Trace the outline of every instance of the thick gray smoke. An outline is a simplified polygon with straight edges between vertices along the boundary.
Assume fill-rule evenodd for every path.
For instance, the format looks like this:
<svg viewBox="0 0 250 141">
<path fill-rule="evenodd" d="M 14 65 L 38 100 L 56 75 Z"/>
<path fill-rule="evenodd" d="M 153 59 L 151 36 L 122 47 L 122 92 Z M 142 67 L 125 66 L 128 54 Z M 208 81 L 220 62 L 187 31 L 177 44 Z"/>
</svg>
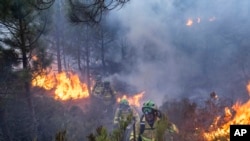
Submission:
<svg viewBox="0 0 250 141">
<path fill-rule="evenodd" d="M 130 83 L 137 86 L 137 88 L 146 91 L 146 97 L 161 103 L 166 100 L 177 99 L 181 97 L 190 97 L 191 99 L 206 98 L 210 92 L 215 91 L 218 95 L 235 99 L 243 98 L 247 97 L 246 85 L 249 79 L 250 69 L 248 62 L 250 56 L 248 54 L 250 46 L 250 31 L 249 27 L 250 23 L 249 19 L 250 13 L 250 2 L 247 0 L 161 0 L 151 0 L 141 1 L 133 0 L 120 10 L 112 13 L 111 17 L 119 21 L 120 25 L 123 29 L 124 35 L 127 39 L 138 51 L 137 61 L 137 66 L 132 74 L 124 77 Z"/>
</svg>

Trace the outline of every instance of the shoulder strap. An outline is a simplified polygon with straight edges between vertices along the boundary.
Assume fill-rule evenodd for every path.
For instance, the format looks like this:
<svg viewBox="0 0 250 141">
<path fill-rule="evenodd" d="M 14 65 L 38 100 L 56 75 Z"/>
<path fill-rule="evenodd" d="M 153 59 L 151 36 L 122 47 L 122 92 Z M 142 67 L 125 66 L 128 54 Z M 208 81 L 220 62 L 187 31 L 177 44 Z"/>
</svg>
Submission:
<svg viewBox="0 0 250 141">
<path fill-rule="evenodd" d="M 143 133 L 145 129 L 145 121 L 143 121 L 144 115 L 142 115 L 140 119 L 140 132 L 139 133 L 140 135 L 143 134 Z"/>
<path fill-rule="evenodd" d="M 145 129 L 145 121 L 143 121 L 144 116 L 143 114 L 140 118 L 140 128 L 139 132 L 138 141 L 142 141 L 141 134 L 143 134 L 143 133 Z"/>
</svg>

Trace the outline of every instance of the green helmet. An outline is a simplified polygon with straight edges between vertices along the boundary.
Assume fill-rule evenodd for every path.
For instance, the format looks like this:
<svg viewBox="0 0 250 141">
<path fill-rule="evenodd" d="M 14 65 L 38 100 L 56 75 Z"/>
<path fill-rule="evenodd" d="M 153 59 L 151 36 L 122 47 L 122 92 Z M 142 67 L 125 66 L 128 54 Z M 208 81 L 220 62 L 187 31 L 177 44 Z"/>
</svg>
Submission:
<svg viewBox="0 0 250 141">
<path fill-rule="evenodd" d="M 120 104 L 125 105 L 129 105 L 128 100 L 126 99 L 122 99 L 120 102 Z"/>
<path fill-rule="evenodd" d="M 143 104 L 142 109 L 143 113 L 149 113 L 153 111 L 158 110 L 157 106 L 153 101 L 149 100 L 144 103 Z"/>
</svg>

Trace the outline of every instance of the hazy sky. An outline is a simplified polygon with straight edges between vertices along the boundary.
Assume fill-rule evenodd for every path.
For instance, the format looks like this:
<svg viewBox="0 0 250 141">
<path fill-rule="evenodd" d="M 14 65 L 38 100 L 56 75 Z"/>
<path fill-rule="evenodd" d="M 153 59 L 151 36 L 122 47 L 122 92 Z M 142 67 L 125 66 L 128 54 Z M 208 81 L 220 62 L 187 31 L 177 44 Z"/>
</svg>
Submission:
<svg viewBox="0 0 250 141">
<path fill-rule="evenodd" d="M 119 11 L 112 11 L 110 17 L 114 18 L 119 21 L 119 25 L 124 32 L 121 36 L 126 37 L 131 44 L 139 50 L 137 71 L 129 76 L 124 77 L 129 82 L 141 89 L 146 91 L 146 97 L 151 98 L 159 102 L 165 100 L 184 96 L 198 98 L 202 96 L 208 96 L 210 92 L 215 91 L 222 95 L 232 96 L 237 97 L 231 89 L 235 86 L 230 81 L 239 81 L 238 87 L 242 87 L 242 95 L 245 95 L 245 81 L 243 81 L 242 71 L 234 70 L 238 66 L 230 65 L 237 57 L 240 47 L 250 45 L 249 40 L 249 27 L 250 23 L 248 19 L 250 15 L 250 5 L 248 0 L 156 0 L 150 0 L 144 1 L 132 0 Z"/>
</svg>

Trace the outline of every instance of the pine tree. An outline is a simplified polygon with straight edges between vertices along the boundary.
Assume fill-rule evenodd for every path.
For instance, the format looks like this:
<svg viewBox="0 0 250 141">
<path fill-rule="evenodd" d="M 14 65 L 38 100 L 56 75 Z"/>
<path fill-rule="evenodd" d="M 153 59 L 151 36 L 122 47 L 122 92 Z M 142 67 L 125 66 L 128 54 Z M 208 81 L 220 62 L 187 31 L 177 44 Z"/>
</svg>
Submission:
<svg viewBox="0 0 250 141">
<path fill-rule="evenodd" d="M 32 121 L 31 122 L 33 125 L 31 138 L 35 140 L 37 132 L 35 113 L 30 90 L 30 85 L 32 74 L 32 67 L 31 63 L 36 62 L 36 68 L 46 67 L 41 61 L 39 66 L 37 63 L 40 58 L 37 58 L 43 56 L 46 54 L 41 55 L 42 53 L 36 50 L 39 46 L 39 39 L 44 32 L 47 23 L 46 19 L 43 14 L 45 14 L 41 10 L 49 8 L 53 4 L 53 0 L 44 2 L 43 1 L 29 0 L 0 0 L 0 11 L 2 11 L 0 14 L 0 23 L 3 27 L 7 31 L 2 40 L 2 43 L 4 43 L 5 48 L 9 48 L 11 50 L 15 50 L 18 55 L 20 62 L 22 66 L 20 71 L 19 76 L 23 84 L 24 95 L 22 95 L 26 98 L 28 105 L 29 109 L 29 113 L 31 117 Z M 40 53 L 40 56 L 34 54 L 35 51 Z M 34 61 L 31 60 L 34 59 Z"/>
</svg>

